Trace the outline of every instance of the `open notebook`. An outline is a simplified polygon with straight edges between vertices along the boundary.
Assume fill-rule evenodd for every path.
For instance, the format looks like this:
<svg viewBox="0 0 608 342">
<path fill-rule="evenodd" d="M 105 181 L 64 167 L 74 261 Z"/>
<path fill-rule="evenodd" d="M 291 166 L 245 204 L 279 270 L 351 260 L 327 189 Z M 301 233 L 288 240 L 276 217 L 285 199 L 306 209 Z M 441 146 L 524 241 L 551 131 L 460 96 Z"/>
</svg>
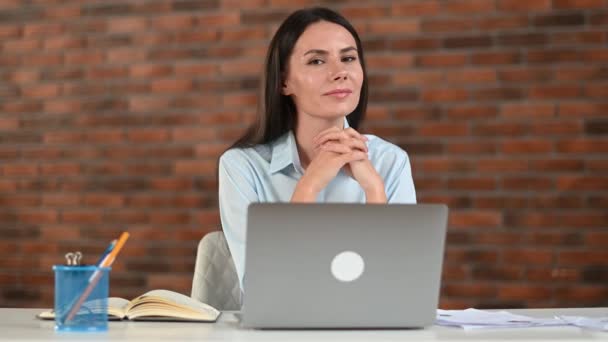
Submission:
<svg viewBox="0 0 608 342">
<path fill-rule="evenodd" d="M 161 321 L 185 321 L 208 322 L 215 322 L 220 315 L 220 311 L 207 304 L 197 301 L 197 300 L 176 292 L 160 289 L 150 291 L 130 301 L 123 298 L 115 297 L 108 298 L 108 318 L 112 320 Z M 36 315 L 40 319 L 55 319 L 54 310 L 48 310 Z"/>
</svg>

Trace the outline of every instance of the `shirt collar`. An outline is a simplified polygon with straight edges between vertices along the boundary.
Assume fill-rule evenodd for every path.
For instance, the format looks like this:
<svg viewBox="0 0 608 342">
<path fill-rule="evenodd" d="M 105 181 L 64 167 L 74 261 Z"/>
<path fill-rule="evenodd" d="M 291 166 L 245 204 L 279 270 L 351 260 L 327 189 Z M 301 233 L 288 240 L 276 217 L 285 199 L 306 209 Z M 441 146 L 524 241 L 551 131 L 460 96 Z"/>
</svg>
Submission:
<svg viewBox="0 0 608 342">
<path fill-rule="evenodd" d="M 269 170 L 272 174 L 282 170 L 291 165 L 297 170 L 301 169 L 301 165 L 294 133 L 291 130 L 275 140 L 272 144 L 272 154 L 270 168 Z M 344 119 L 344 128 L 350 127 L 345 117 Z"/>
</svg>

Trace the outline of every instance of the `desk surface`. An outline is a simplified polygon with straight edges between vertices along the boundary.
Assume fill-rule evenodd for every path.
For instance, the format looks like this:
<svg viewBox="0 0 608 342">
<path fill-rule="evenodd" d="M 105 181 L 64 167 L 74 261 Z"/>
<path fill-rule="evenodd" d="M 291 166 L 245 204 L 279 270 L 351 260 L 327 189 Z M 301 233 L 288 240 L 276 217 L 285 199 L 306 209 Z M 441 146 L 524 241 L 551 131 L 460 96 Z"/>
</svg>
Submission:
<svg viewBox="0 0 608 342">
<path fill-rule="evenodd" d="M 435 326 L 419 330 L 256 330 L 239 328 L 237 319 L 233 313 L 224 313 L 216 324 L 202 323 L 157 322 L 110 322 L 109 331 L 105 333 L 55 333 L 53 321 L 41 321 L 34 317 L 41 309 L 0 309 L 0 340 L 20 341 L 27 340 L 119 340 L 148 341 L 174 340 L 185 341 L 189 340 L 204 341 L 354 341 L 447 341 L 470 340 L 513 341 L 571 341 L 608 340 L 608 332 L 596 332 L 584 330 L 574 327 L 555 327 L 514 329 L 504 330 L 500 329 L 477 331 L 467 331 L 457 328 Z M 576 315 L 592 317 L 608 316 L 608 308 L 585 308 L 583 309 L 543 309 L 509 310 L 511 312 L 536 317 L 551 317 L 555 315 Z"/>
</svg>

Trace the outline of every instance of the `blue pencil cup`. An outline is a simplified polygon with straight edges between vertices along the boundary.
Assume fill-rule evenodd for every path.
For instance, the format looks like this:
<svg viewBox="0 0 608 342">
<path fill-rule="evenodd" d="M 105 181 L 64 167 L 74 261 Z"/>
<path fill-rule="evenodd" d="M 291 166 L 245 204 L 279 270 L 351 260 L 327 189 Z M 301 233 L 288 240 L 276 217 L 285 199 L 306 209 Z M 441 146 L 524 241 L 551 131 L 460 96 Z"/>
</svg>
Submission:
<svg viewBox="0 0 608 342">
<path fill-rule="evenodd" d="M 87 266 L 76 266 L 54 265 L 53 269 L 55 273 L 55 331 L 89 332 L 108 331 L 108 309 L 109 275 L 111 268 L 107 267 Z"/>
</svg>

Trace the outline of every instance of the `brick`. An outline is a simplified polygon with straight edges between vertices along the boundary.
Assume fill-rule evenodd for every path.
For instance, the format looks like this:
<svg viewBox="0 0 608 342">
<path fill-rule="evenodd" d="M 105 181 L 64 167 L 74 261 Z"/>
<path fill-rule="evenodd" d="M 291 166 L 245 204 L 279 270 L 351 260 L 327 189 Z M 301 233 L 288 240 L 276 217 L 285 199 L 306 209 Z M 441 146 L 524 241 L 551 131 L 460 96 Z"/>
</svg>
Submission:
<svg viewBox="0 0 608 342">
<path fill-rule="evenodd" d="M 447 147 L 447 151 L 452 154 L 478 155 L 493 154 L 497 152 L 497 148 L 495 143 L 489 142 L 482 144 L 475 142 L 451 142 Z"/>
<path fill-rule="evenodd" d="M 80 165 L 77 163 L 63 162 L 58 163 L 42 163 L 40 166 L 40 171 L 41 175 L 50 176 L 71 176 L 80 175 L 81 171 Z"/>
<path fill-rule="evenodd" d="M 439 102 L 462 101 L 467 100 L 469 96 L 468 92 L 464 89 L 460 88 L 436 88 L 434 89 L 430 89 L 423 91 L 422 96 L 423 101 L 430 102 Z"/>
<path fill-rule="evenodd" d="M 492 87 L 488 88 L 483 88 L 473 91 L 472 98 L 478 101 L 508 100 L 514 100 L 522 98 L 522 90 L 518 88 L 512 87 L 503 87 L 497 88 Z"/>
<path fill-rule="evenodd" d="M 585 168 L 591 172 L 603 173 L 607 171 L 608 171 L 608 160 L 588 160 L 585 164 Z"/>
<path fill-rule="evenodd" d="M 466 263 L 485 264 L 495 264 L 498 259 L 498 255 L 497 251 L 493 250 L 483 249 L 473 249 L 453 248 L 447 247 L 445 255 L 445 261 L 452 263 L 461 263 L 468 264 Z"/>
<path fill-rule="evenodd" d="M 172 9 L 178 11 L 189 11 L 206 10 L 213 9 L 218 7 L 218 0 L 203 0 L 205 1 L 197 0 L 179 0 L 172 3 L 171 6 Z"/>
<path fill-rule="evenodd" d="M 507 33 L 497 36 L 497 44 L 501 45 L 510 46 L 524 46 L 545 45 L 549 40 L 546 34 L 542 33 Z"/>
<path fill-rule="evenodd" d="M 193 85 L 191 80 L 187 79 L 158 79 L 151 82 L 150 89 L 153 93 L 174 93 L 187 92 L 193 90 Z"/>
<path fill-rule="evenodd" d="M 346 17 L 353 21 L 358 19 L 371 18 L 382 18 L 387 16 L 390 10 L 389 8 L 384 6 L 378 5 L 369 5 L 365 6 L 361 6 L 353 7 L 349 6 L 341 8 L 341 13 Z"/>
<path fill-rule="evenodd" d="M 212 76 L 218 73 L 219 69 L 219 66 L 214 64 L 206 64 L 198 63 L 194 64 L 188 63 L 189 64 L 181 63 L 176 63 L 173 67 L 176 75 L 181 76 L 187 75 L 192 77 L 199 76 Z M 158 76 L 168 75 L 171 71 L 170 66 L 165 66 L 169 69 L 162 73 L 164 74 Z"/>
<path fill-rule="evenodd" d="M 553 252 L 550 250 L 528 249 L 512 249 L 503 252 L 503 258 L 511 263 L 517 264 L 530 265 L 547 265 L 553 263 Z"/>
<path fill-rule="evenodd" d="M 544 160 L 533 160 L 529 161 L 530 170 L 537 171 L 544 173 L 549 172 L 553 172 L 582 171 L 584 168 L 584 163 L 582 160 L 564 159 L 546 159 Z"/>
<path fill-rule="evenodd" d="M 526 235 L 524 242 L 540 247 L 545 246 L 553 248 L 560 246 L 571 246 L 569 247 L 581 246 L 583 242 L 581 235 L 578 233 L 569 233 L 558 231 L 534 231 Z M 551 222 L 551 220 L 547 220 L 547 222 Z"/>
<path fill-rule="evenodd" d="M 453 190 L 461 190 L 474 191 L 472 190 L 486 191 L 495 190 L 497 187 L 497 183 L 495 179 L 491 178 L 485 178 L 481 177 L 473 178 L 459 178 L 453 177 L 448 180 L 448 189 Z"/>
<path fill-rule="evenodd" d="M 477 68 L 473 69 L 469 69 L 457 70 L 447 72 L 445 77 L 447 82 L 462 84 L 466 84 L 487 83 L 496 82 L 497 78 L 496 71 L 491 69 L 482 69 Z"/>
<path fill-rule="evenodd" d="M 529 93 L 529 97 L 532 99 L 550 99 L 555 98 L 559 99 L 566 98 L 576 98 L 580 96 L 581 90 L 579 86 L 561 85 L 553 85 L 551 86 L 534 86 L 530 88 Z"/>
<path fill-rule="evenodd" d="M 242 23 L 246 25 L 255 24 L 261 24 L 276 23 L 280 22 L 286 18 L 290 13 L 283 9 L 274 9 L 272 10 L 267 10 L 259 11 L 261 10 L 249 11 L 243 11 L 241 14 L 241 19 Z"/>
<path fill-rule="evenodd" d="M 518 52 L 479 52 L 471 55 L 471 64 L 488 65 L 494 65 L 517 64 L 521 61 L 521 57 Z"/>
<path fill-rule="evenodd" d="M 438 195 L 437 195 L 430 195 L 426 196 L 422 196 L 417 198 L 422 202 L 427 203 L 443 203 L 447 205 L 451 208 L 466 209 L 471 208 L 471 201 L 469 197 L 463 196 Z"/>
<path fill-rule="evenodd" d="M 43 48 L 46 50 L 50 50 L 50 51 L 54 50 L 77 49 L 81 49 L 86 47 L 87 43 L 86 39 L 82 38 L 66 36 L 60 36 L 56 37 L 51 37 L 45 40 L 44 39 Z"/>
<path fill-rule="evenodd" d="M 499 0 L 497 4 L 497 9 L 505 11 L 540 11 L 547 10 L 551 8 L 551 0 L 530 0 L 526 1 L 512 0 Z"/>
<path fill-rule="evenodd" d="M 587 84 L 584 89 L 584 93 L 587 97 L 591 98 L 604 99 L 608 98 L 608 84 L 604 84 L 601 83 L 597 84 Z"/>
<path fill-rule="evenodd" d="M 495 285 L 481 284 L 448 284 L 442 287 L 442 294 L 451 297 L 469 298 L 490 297 L 496 295 L 496 289 Z"/>
<path fill-rule="evenodd" d="M 469 171 L 473 170 L 473 165 L 469 161 L 459 160 L 450 160 L 443 158 L 429 158 L 422 161 L 419 165 L 425 173 L 430 173 L 437 172 L 441 173 L 448 172 L 454 172 L 465 173 Z"/>
<path fill-rule="evenodd" d="M 31 163 L 26 163 L 20 162 L 22 163 L 4 163 L 0 168 L 1 171 L 4 176 L 19 176 L 24 177 L 31 176 L 35 176 L 39 174 L 39 169 L 38 165 Z"/>
<path fill-rule="evenodd" d="M 479 36 L 469 36 L 451 37 L 443 39 L 443 46 L 448 49 L 457 48 L 470 48 L 489 47 L 493 44 L 493 40 L 491 36 L 483 35 Z"/>
<path fill-rule="evenodd" d="M 459 123 L 428 123 L 420 126 L 418 132 L 422 136 L 438 137 L 455 136 L 465 136 L 469 134 L 469 129 L 467 124 Z"/>
<path fill-rule="evenodd" d="M 491 231 L 493 232 L 475 232 L 475 241 L 480 244 L 487 245 L 506 245 L 517 244 L 522 241 L 521 237 L 519 233 L 507 232 Z M 501 209 L 500 207 L 496 209 Z"/>
<path fill-rule="evenodd" d="M 551 289 L 547 286 L 515 284 L 511 285 L 505 285 L 499 286 L 498 293 L 498 298 L 508 300 L 515 300 L 519 299 L 524 300 L 545 300 L 549 299 L 552 295 Z"/>
<path fill-rule="evenodd" d="M 529 25 L 529 20 L 527 15 L 514 15 L 508 16 L 503 13 L 499 16 L 485 16 L 479 19 L 477 24 L 480 30 L 484 32 L 491 31 L 498 31 L 506 29 L 511 29 L 524 28 Z"/>
<path fill-rule="evenodd" d="M 549 27 L 572 26 L 579 26 L 585 24 L 585 18 L 583 13 L 568 13 L 564 14 L 544 14 L 536 15 L 533 20 L 534 25 L 538 27 Z"/>
<path fill-rule="evenodd" d="M 561 102 L 558 107 L 558 117 L 586 117 L 603 116 L 608 109 L 608 102 L 604 103 L 576 102 Z"/>
<path fill-rule="evenodd" d="M 491 0 L 456 0 L 458 1 L 442 2 L 442 11 L 449 13 L 460 14 L 483 13 L 493 12 L 496 9 L 495 2 Z"/>
<path fill-rule="evenodd" d="M 578 139 L 571 139 L 563 140 L 559 141 L 556 145 L 556 151 L 563 153 L 588 153 L 586 154 L 604 153 L 608 152 L 608 141 L 602 138 L 592 139 L 576 138 Z"/>
<path fill-rule="evenodd" d="M 570 305 L 587 305 L 591 306 L 594 303 L 599 303 L 604 302 L 608 295 L 608 290 L 606 290 L 605 286 L 579 286 L 573 287 L 567 287 L 557 288 L 555 291 L 555 295 L 560 298 L 566 303 Z"/>
<path fill-rule="evenodd" d="M 452 228 L 459 228 L 463 229 L 478 228 L 499 227 L 502 223 L 502 213 L 495 211 L 483 211 L 463 212 L 455 211 L 450 214 L 448 225 Z"/>
<path fill-rule="evenodd" d="M 604 33 L 600 31 L 592 31 L 588 32 L 557 32 L 552 34 L 550 38 L 552 46 L 567 45 L 596 45 L 601 44 L 606 41 Z"/>
<path fill-rule="evenodd" d="M 475 22 L 471 19 L 428 19 L 422 21 L 421 26 L 421 31 L 426 32 L 434 33 L 447 32 L 451 33 L 455 32 L 468 31 L 472 31 L 475 26 Z"/>
<path fill-rule="evenodd" d="M 399 72 L 393 73 L 392 80 L 393 84 L 402 86 L 407 85 L 411 86 L 424 85 L 428 84 L 431 85 L 440 83 L 444 79 L 444 74 L 439 71 L 435 71 L 429 70 L 427 71 L 411 71 Z"/>
<path fill-rule="evenodd" d="M 396 4 L 393 4 L 391 8 L 391 15 L 395 16 L 416 17 L 421 16 L 438 14 L 440 12 L 441 8 L 440 2 L 436 0 L 425 0 L 421 1 Z"/>
<path fill-rule="evenodd" d="M 507 159 L 495 159 L 480 159 L 477 164 L 477 170 L 481 172 L 496 173 L 504 173 L 523 172 L 528 170 L 528 162 L 519 160 Z"/>
<path fill-rule="evenodd" d="M 526 278 L 531 281 L 547 283 L 560 282 L 560 283 L 569 282 L 575 282 L 580 281 L 580 273 L 578 270 L 570 268 L 556 268 L 550 269 L 542 268 L 538 269 L 528 269 L 526 272 Z"/>
<path fill-rule="evenodd" d="M 504 104 L 501 106 L 500 115 L 506 118 L 510 119 L 519 118 L 523 119 L 532 120 L 537 119 L 544 120 L 548 118 L 554 117 L 556 110 L 555 105 L 551 104 L 537 103 L 539 104 L 529 103 L 524 104 L 518 103 L 514 103 L 512 104 Z"/>
<path fill-rule="evenodd" d="M 392 20 L 372 21 L 368 23 L 366 31 L 367 34 L 382 34 L 397 35 L 417 33 L 420 31 L 420 24 L 418 20 L 408 20 L 400 19 L 398 20 Z"/>
<path fill-rule="evenodd" d="M 498 112 L 496 107 L 492 106 L 472 105 L 467 105 L 463 106 L 453 106 L 449 109 L 448 109 L 446 114 L 448 118 L 453 119 L 462 119 L 466 120 L 475 119 L 492 119 L 496 117 Z"/>
<path fill-rule="evenodd" d="M 389 47 L 398 51 L 426 50 L 435 50 L 439 49 L 442 45 L 441 40 L 436 38 L 401 38 L 397 40 L 391 41 Z"/>
<path fill-rule="evenodd" d="M 600 247 L 605 247 L 608 243 L 608 232 L 588 232 L 585 236 L 585 244 L 589 246 Z"/>
<path fill-rule="evenodd" d="M 534 64 L 538 63 L 542 64 L 549 63 L 574 62 L 578 62 L 581 58 L 581 54 L 577 51 L 570 49 L 544 49 L 540 50 L 529 50 L 526 57 L 528 62 Z"/>
<path fill-rule="evenodd" d="M 53 97 L 57 96 L 60 92 L 60 86 L 57 84 L 42 84 L 44 85 L 27 86 L 21 87 L 21 91 L 22 95 L 26 97 L 37 98 L 44 98 Z"/>
<path fill-rule="evenodd" d="M 5 39 L 11 38 L 15 38 L 19 37 L 22 33 L 22 30 L 20 26 L 14 25 L 8 24 L 10 25 L 0 25 L 0 38 Z"/>
<path fill-rule="evenodd" d="M 548 122 L 550 121 L 543 123 L 540 122 L 536 123 L 532 123 L 529 129 L 529 132 L 534 135 L 553 136 L 578 135 L 583 132 L 583 127 L 580 121 L 570 121 Z"/>
<path fill-rule="evenodd" d="M 599 176 L 562 176 L 557 179 L 557 188 L 561 190 L 567 190 L 576 189 L 593 191 L 596 190 L 604 190 L 608 189 L 608 178 Z"/>
<path fill-rule="evenodd" d="M 366 59 L 367 67 L 369 70 L 385 69 L 404 68 L 413 64 L 414 59 L 412 55 L 403 53 L 395 53 L 388 55 L 371 55 Z"/>
<path fill-rule="evenodd" d="M 605 6 L 605 2 L 602 0 L 553 0 L 553 7 L 559 9 L 585 9 L 602 8 Z"/>
<path fill-rule="evenodd" d="M 590 17 L 590 21 L 591 25 L 595 26 L 608 25 L 608 12 L 600 12 L 598 11 L 593 13 Z"/>
<path fill-rule="evenodd" d="M 79 51 L 71 52 L 69 51 L 65 53 L 65 63 L 72 65 L 98 65 L 104 62 L 104 56 L 103 52 L 99 51 L 85 51 L 83 52 Z"/>
<path fill-rule="evenodd" d="M 592 121 L 587 121 L 585 124 L 585 132 L 590 135 L 603 135 L 607 133 L 608 133 L 608 120 L 590 120 Z"/>
<path fill-rule="evenodd" d="M 53 210 L 39 209 L 32 209 L 30 210 L 23 210 L 17 213 L 17 218 L 20 223 L 35 224 L 43 224 L 56 223 L 57 221 L 58 215 L 57 211 Z"/>
<path fill-rule="evenodd" d="M 602 251 L 562 251 L 558 253 L 558 262 L 562 265 L 566 266 L 573 265 L 608 265 L 608 252 Z"/>
<path fill-rule="evenodd" d="M 535 177 L 505 177 L 502 181 L 502 188 L 506 190 L 546 190 L 550 189 L 554 187 L 554 181 L 551 179 Z"/>
<path fill-rule="evenodd" d="M 476 280 L 487 281 L 508 281 L 523 280 L 524 276 L 524 268 L 520 266 L 495 266 L 491 267 L 487 266 L 480 266 L 472 268 L 472 278 Z M 496 292 L 495 285 L 492 285 L 493 289 L 493 293 L 489 295 L 495 295 Z"/>
</svg>

